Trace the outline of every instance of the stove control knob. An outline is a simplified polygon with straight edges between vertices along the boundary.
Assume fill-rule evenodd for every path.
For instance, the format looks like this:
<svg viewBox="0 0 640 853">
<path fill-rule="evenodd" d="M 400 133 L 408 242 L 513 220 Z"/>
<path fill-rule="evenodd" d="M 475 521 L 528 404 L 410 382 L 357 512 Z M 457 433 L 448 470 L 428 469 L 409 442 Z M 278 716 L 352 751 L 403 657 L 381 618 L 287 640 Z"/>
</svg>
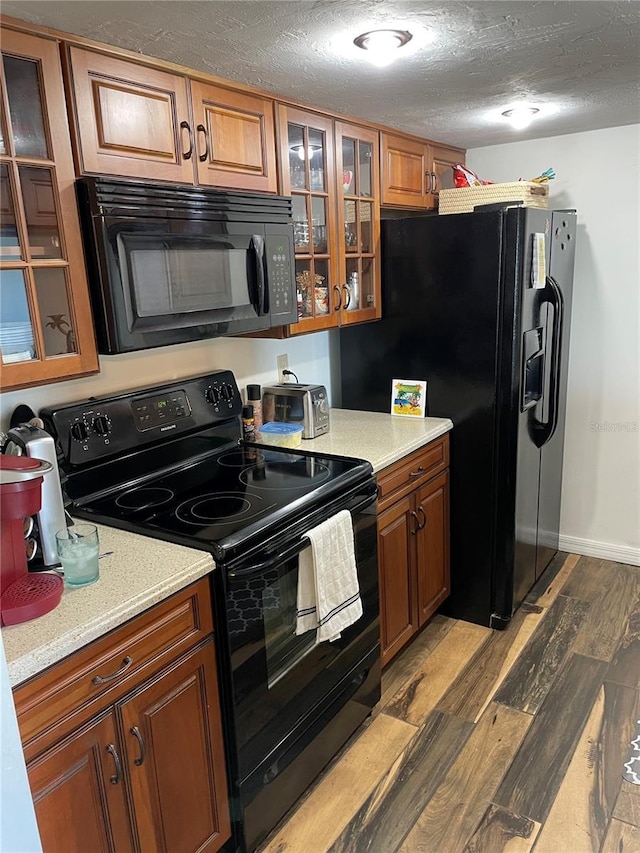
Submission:
<svg viewBox="0 0 640 853">
<path fill-rule="evenodd" d="M 221 387 L 221 395 L 223 400 L 227 401 L 231 401 L 234 395 L 234 391 L 232 385 L 225 383 Z"/>
<path fill-rule="evenodd" d="M 107 436 L 111 433 L 112 427 L 110 419 L 104 415 L 97 415 L 92 423 L 92 428 L 97 435 L 103 436 Z"/>
<path fill-rule="evenodd" d="M 211 386 L 206 389 L 205 394 L 205 398 L 209 404 L 215 406 L 219 404 L 220 398 L 220 391 L 216 386 Z"/>
<path fill-rule="evenodd" d="M 82 442 L 87 440 L 89 433 L 87 425 L 85 421 L 77 421 L 71 425 L 70 431 L 72 438 L 77 441 Z"/>
</svg>

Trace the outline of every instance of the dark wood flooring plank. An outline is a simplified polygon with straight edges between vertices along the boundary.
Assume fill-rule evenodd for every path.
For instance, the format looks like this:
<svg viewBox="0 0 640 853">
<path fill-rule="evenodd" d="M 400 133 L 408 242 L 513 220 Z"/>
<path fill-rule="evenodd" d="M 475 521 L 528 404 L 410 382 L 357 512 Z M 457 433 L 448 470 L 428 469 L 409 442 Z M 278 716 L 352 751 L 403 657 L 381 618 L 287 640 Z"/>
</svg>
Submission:
<svg viewBox="0 0 640 853">
<path fill-rule="evenodd" d="M 460 716 L 473 722 L 477 721 L 497 690 L 516 659 L 526 645 L 545 613 L 541 607 L 524 603 L 516 613 L 507 629 L 503 631 L 496 631 L 478 651 L 443 697 L 437 706 L 440 710 Z"/>
<path fill-rule="evenodd" d="M 510 813 L 498 806 L 491 804 L 485 814 L 480 825 L 464 849 L 463 853 L 526 853 L 532 849 L 541 826 L 528 818 Z"/>
<path fill-rule="evenodd" d="M 605 841 L 601 849 L 601 853 L 640 853 L 640 829 L 625 823 L 612 819 Z"/>
<path fill-rule="evenodd" d="M 537 713 L 571 649 L 572 645 L 592 606 L 590 603 L 559 595 L 545 614 L 527 647 L 526 655 L 519 658 L 509 672 L 495 696 L 494 700 L 531 714 Z"/>
<path fill-rule="evenodd" d="M 575 567 L 581 558 L 577 555 L 571 554 L 567 558 L 556 576 L 546 584 L 546 590 L 537 596 L 534 603 L 545 608 L 551 605 L 571 575 Z"/>
<path fill-rule="evenodd" d="M 640 589 L 640 567 L 609 563 L 597 573 L 602 574 L 600 591 L 574 645 L 574 652 L 609 661 L 612 659 L 627 625 L 628 619 L 637 602 Z"/>
<path fill-rule="evenodd" d="M 607 668 L 607 663 L 573 654 L 564 668 L 560 671 L 503 781 L 493 801 L 507 810 L 544 823 L 555 798 L 583 728 L 598 694 Z"/>
<path fill-rule="evenodd" d="M 628 619 L 626 628 L 618 647 L 614 654 L 606 677 L 607 681 L 611 681 L 640 689 L 640 602 L 637 602 Z"/>
<path fill-rule="evenodd" d="M 414 672 L 412 678 L 402 686 L 384 708 L 384 712 L 419 727 L 424 724 L 428 716 L 479 648 L 486 643 L 493 633 L 491 629 L 470 623 L 457 621 L 430 655 L 424 660 Z"/>
<path fill-rule="evenodd" d="M 461 752 L 399 849 L 405 853 L 420 851 L 459 851 L 464 849 L 480 823 L 506 770 L 509 766 L 533 720 L 531 716 L 499 704 L 490 703 Z M 383 847 L 376 849 L 390 853 Z"/>
<path fill-rule="evenodd" d="M 536 853 L 556 853 L 559 845 L 564 849 L 598 853 L 606 834 L 623 781 L 622 770 L 634 729 L 634 722 L 640 709 L 638 692 L 628 687 L 605 683 L 600 691 L 573 755 L 536 845 Z"/>
<path fill-rule="evenodd" d="M 454 619 L 437 614 L 413 641 L 410 645 L 399 654 L 385 669 L 382 675 L 382 697 L 381 706 L 382 710 L 390 702 L 401 687 L 410 680 L 418 667 L 434 650 L 455 623 Z"/>
<path fill-rule="evenodd" d="M 461 719 L 433 711 L 426 724 L 374 790 L 331 847 L 329 853 L 354 853 L 366 850 L 390 853 L 398 848 L 460 752 L 473 728 L 471 724 Z"/>
</svg>

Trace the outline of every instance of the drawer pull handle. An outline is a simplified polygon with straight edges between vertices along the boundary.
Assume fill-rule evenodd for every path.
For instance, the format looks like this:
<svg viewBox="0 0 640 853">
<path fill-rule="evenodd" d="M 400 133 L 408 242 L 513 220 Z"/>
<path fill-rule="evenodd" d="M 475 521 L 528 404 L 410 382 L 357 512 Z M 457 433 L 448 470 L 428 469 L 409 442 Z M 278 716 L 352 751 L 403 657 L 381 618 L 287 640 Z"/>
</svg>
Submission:
<svg viewBox="0 0 640 853">
<path fill-rule="evenodd" d="M 416 471 L 411 471 L 409 476 L 412 477 L 416 477 L 420 476 L 425 473 L 425 469 L 421 464 Z"/>
<path fill-rule="evenodd" d="M 110 783 L 114 785 L 118 784 L 120 780 L 122 775 L 121 762 L 118 754 L 114 745 L 109 743 L 106 748 L 107 752 L 112 755 L 114 761 L 115 769 L 115 774 L 110 777 Z"/>
<path fill-rule="evenodd" d="M 416 524 L 416 526 L 410 530 L 411 535 L 416 535 L 419 529 L 421 529 L 420 526 L 417 513 L 414 510 L 410 511 L 410 516 L 415 520 Z"/>
<path fill-rule="evenodd" d="M 102 677 L 103 676 L 95 676 L 92 680 L 93 685 L 100 685 L 116 679 L 125 673 L 131 665 L 133 661 L 132 657 L 127 655 L 123 660 L 121 668 L 114 673 L 110 675 Z"/>
<path fill-rule="evenodd" d="M 145 757 L 145 744 L 141 733 L 137 726 L 133 726 L 130 730 L 130 733 L 135 737 L 138 742 L 139 750 L 139 756 L 133 760 L 136 766 L 140 766 L 144 763 Z"/>
<path fill-rule="evenodd" d="M 418 506 L 418 513 L 421 515 L 422 519 L 422 523 L 419 523 L 419 530 L 422 530 L 426 526 L 427 520 L 426 514 L 422 506 Z"/>
</svg>

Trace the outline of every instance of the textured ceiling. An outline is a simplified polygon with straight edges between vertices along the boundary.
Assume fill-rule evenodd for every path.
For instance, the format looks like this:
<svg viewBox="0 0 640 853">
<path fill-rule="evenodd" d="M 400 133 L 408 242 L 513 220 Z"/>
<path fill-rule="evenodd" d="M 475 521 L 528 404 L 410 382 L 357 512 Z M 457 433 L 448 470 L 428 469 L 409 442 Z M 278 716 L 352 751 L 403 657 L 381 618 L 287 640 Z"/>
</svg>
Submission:
<svg viewBox="0 0 640 853">
<path fill-rule="evenodd" d="M 471 2 L 417 2 L 410 0 L 245 0 L 238 2 L 211 0 L 141 0 L 137 2 L 2 0 L 2 13 L 250 84 L 327 109 L 362 117 L 412 133 L 469 148 L 640 122 L 640 2 L 561 1 L 517 2 L 482 0 Z M 421 47 L 417 36 L 408 47 L 409 53 L 387 68 L 374 68 L 351 42 L 354 36 L 370 29 L 399 25 L 421 33 L 420 27 L 429 29 L 433 41 Z M 542 108 L 540 116 L 527 130 L 515 132 L 499 117 L 500 109 L 523 99 Z"/>
</svg>

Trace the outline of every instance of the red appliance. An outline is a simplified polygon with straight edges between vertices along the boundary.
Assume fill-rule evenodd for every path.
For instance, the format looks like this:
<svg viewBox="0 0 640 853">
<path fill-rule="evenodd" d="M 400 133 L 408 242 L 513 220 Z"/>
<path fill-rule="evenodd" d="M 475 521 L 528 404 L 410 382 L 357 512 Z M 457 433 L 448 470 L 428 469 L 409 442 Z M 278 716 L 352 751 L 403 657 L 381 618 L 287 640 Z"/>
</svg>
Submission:
<svg viewBox="0 0 640 853">
<path fill-rule="evenodd" d="M 2 625 L 12 625 L 33 619 L 50 611 L 59 603 L 63 589 L 62 579 L 58 575 L 44 574 L 34 575 L 28 573 L 23 528 L 23 520 L 37 513 L 41 506 L 41 488 L 44 474 L 53 469 L 49 463 L 36 458 L 0 455 L 0 609 Z"/>
</svg>

